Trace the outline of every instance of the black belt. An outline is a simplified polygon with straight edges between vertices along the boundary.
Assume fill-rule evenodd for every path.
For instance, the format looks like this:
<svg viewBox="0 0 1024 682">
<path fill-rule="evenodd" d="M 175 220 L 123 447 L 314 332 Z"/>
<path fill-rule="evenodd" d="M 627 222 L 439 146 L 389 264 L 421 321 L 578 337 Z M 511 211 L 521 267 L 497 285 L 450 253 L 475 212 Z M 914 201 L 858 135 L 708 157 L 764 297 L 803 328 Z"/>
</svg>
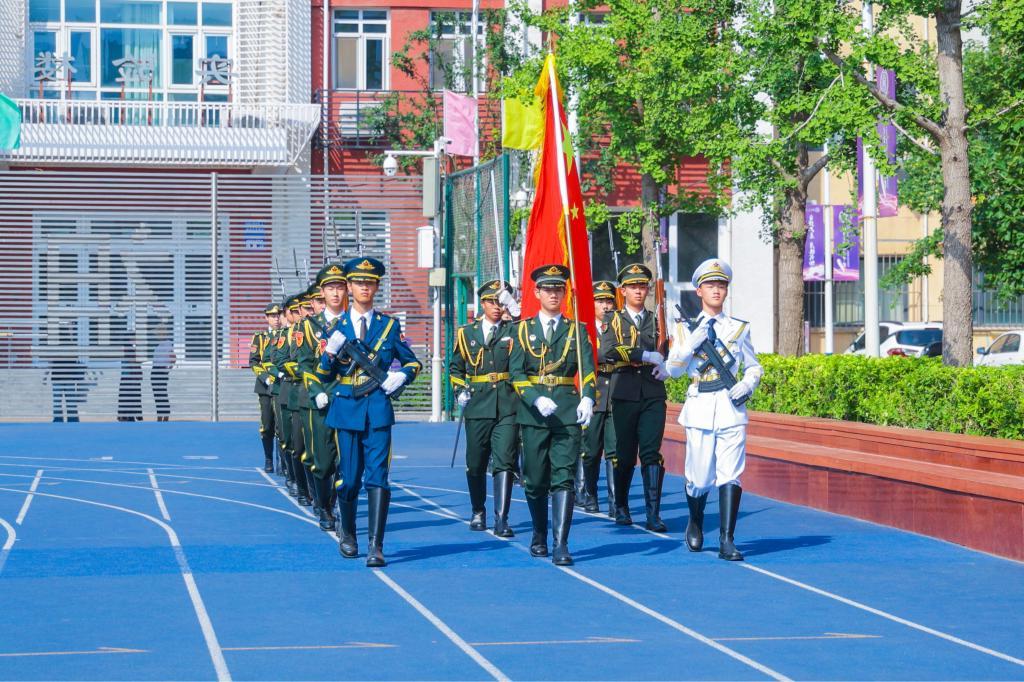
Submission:
<svg viewBox="0 0 1024 682">
<path fill-rule="evenodd" d="M 727 387 L 724 381 L 719 379 L 708 381 L 702 381 L 698 382 L 698 393 L 708 393 L 726 389 Z"/>
</svg>

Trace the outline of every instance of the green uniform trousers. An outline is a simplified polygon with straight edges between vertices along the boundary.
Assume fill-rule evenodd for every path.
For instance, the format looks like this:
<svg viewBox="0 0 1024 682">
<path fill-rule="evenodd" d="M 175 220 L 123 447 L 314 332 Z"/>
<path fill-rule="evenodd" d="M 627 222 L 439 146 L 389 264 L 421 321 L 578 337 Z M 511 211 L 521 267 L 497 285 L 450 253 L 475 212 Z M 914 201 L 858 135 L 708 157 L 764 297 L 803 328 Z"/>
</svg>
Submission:
<svg viewBox="0 0 1024 682">
<path fill-rule="evenodd" d="M 284 407 L 283 411 L 285 418 L 290 426 L 288 439 L 289 441 L 290 452 L 293 457 L 298 457 L 300 462 L 305 451 L 302 423 L 302 410 L 292 410 Z"/>
<path fill-rule="evenodd" d="M 613 418 L 609 412 L 596 412 L 593 416 L 587 428 L 583 431 L 584 446 L 583 457 L 585 463 L 599 463 L 603 453 L 604 458 L 614 464 L 616 457 L 616 432 Z"/>
<path fill-rule="evenodd" d="M 539 427 L 520 424 L 524 453 L 522 466 L 523 484 L 525 495 L 532 498 L 546 497 L 551 491 L 572 490 L 574 486 L 575 463 L 580 451 L 581 437 L 581 429 L 579 425 L 560 425 L 552 427 Z"/>
<path fill-rule="evenodd" d="M 469 419 L 465 420 L 466 442 L 466 461 L 467 473 L 472 476 L 481 476 L 487 473 L 488 463 L 491 462 L 493 473 L 512 471 L 517 447 L 517 435 L 516 414 L 512 414 L 496 419 Z"/>
<path fill-rule="evenodd" d="M 286 453 L 290 453 L 290 416 L 287 416 L 288 409 L 283 403 L 279 395 L 274 395 L 275 425 L 276 434 L 280 442 L 282 450 Z"/>
<path fill-rule="evenodd" d="M 276 418 L 275 397 L 271 395 L 262 395 L 258 395 L 260 410 L 260 417 L 259 432 L 261 437 L 276 434 Z"/>
<path fill-rule="evenodd" d="M 638 456 L 642 465 L 663 465 L 663 458 L 660 451 L 664 434 L 666 415 L 666 402 L 664 398 L 651 398 L 637 401 L 612 400 L 612 414 L 616 439 L 616 466 L 631 468 L 635 466 Z"/>
<path fill-rule="evenodd" d="M 327 408 L 320 410 L 303 408 L 298 411 L 301 417 L 304 448 L 303 463 L 318 479 L 323 479 L 333 474 L 335 470 L 337 454 L 333 430 L 325 424 Z"/>
</svg>

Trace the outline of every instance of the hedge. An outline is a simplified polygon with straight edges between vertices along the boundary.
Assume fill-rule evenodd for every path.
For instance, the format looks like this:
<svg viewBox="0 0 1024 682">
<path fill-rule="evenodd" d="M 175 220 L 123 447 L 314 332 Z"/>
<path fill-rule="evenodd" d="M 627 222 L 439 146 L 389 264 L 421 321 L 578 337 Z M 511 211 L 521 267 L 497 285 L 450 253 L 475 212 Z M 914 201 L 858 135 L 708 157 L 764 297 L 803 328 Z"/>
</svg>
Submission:
<svg viewBox="0 0 1024 682">
<path fill-rule="evenodd" d="M 850 355 L 786 357 L 766 354 L 758 356 L 765 372 L 759 388 L 748 405 L 751 409 L 792 415 L 831 418 L 876 424 L 1024 440 L 1024 366 L 949 368 L 937 358 L 871 358 Z M 685 378 L 668 381 L 670 400 L 683 402 L 689 381 Z"/>
</svg>

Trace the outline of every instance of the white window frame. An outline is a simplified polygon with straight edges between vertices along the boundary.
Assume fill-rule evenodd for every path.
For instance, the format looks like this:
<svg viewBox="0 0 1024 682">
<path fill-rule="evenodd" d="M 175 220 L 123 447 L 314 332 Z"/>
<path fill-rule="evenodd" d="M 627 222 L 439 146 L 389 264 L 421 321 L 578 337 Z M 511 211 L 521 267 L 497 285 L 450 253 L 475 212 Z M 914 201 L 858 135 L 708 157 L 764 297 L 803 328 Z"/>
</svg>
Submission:
<svg viewBox="0 0 1024 682">
<path fill-rule="evenodd" d="M 389 56 L 390 52 L 391 14 L 389 10 L 378 8 L 365 9 L 345 7 L 346 8 L 335 8 L 332 14 L 331 36 L 331 82 L 333 90 L 353 92 L 358 91 L 384 92 L 390 89 L 390 79 Z M 356 72 L 356 87 L 342 87 L 338 84 L 337 53 L 337 39 L 344 37 L 357 39 Z M 366 67 L 367 41 L 382 41 L 382 82 L 380 88 L 368 88 L 366 81 Z M 364 11 L 385 11 L 385 19 L 363 19 Z M 339 32 L 337 28 L 338 24 L 351 24 L 357 24 L 357 32 Z M 384 24 L 385 32 L 367 32 L 363 29 L 365 24 L 378 26 Z M 358 18 L 343 19 L 339 16 L 342 11 L 352 11 L 360 13 Z"/>
<path fill-rule="evenodd" d="M 444 41 L 462 42 L 474 41 L 474 58 L 481 54 L 484 44 L 483 38 L 485 34 L 485 20 L 478 14 L 477 34 L 474 40 L 472 35 L 472 12 L 466 10 L 446 9 L 439 9 L 430 11 L 430 26 L 431 37 Z M 437 34 L 435 29 L 436 23 L 436 15 L 455 15 L 455 32 Z M 473 75 L 477 80 L 478 92 L 482 93 L 486 91 L 487 80 L 486 76 L 487 62 L 484 54 L 479 74 L 474 71 Z M 430 88 L 436 91 L 445 89 L 445 84 L 434 83 L 434 64 L 435 54 L 432 49 L 429 56 L 430 66 Z M 473 92 L 472 81 L 452 84 L 451 91 L 470 94 Z M 453 51 L 456 60 L 455 69 L 460 72 L 465 68 L 464 59 L 464 53 L 462 49 Z"/>
</svg>

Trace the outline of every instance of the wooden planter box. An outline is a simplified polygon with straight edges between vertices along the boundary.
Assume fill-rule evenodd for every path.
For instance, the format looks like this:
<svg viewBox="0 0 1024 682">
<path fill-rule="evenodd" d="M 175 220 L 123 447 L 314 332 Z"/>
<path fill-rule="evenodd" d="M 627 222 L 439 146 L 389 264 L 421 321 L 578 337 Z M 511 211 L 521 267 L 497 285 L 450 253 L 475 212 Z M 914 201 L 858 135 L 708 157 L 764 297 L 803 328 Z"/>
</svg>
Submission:
<svg viewBox="0 0 1024 682">
<path fill-rule="evenodd" d="M 759 495 L 893 526 L 1013 559 L 1024 560 L 1024 443 L 1017 441 L 759 412 L 751 412 L 748 430 L 747 465 L 742 480 L 744 489 Z M 682 474 L 685 458 L 685 431 L 677 422 L 680 405 L 670 403 L 663 452 L 669 471 Z"/>
</svg>

